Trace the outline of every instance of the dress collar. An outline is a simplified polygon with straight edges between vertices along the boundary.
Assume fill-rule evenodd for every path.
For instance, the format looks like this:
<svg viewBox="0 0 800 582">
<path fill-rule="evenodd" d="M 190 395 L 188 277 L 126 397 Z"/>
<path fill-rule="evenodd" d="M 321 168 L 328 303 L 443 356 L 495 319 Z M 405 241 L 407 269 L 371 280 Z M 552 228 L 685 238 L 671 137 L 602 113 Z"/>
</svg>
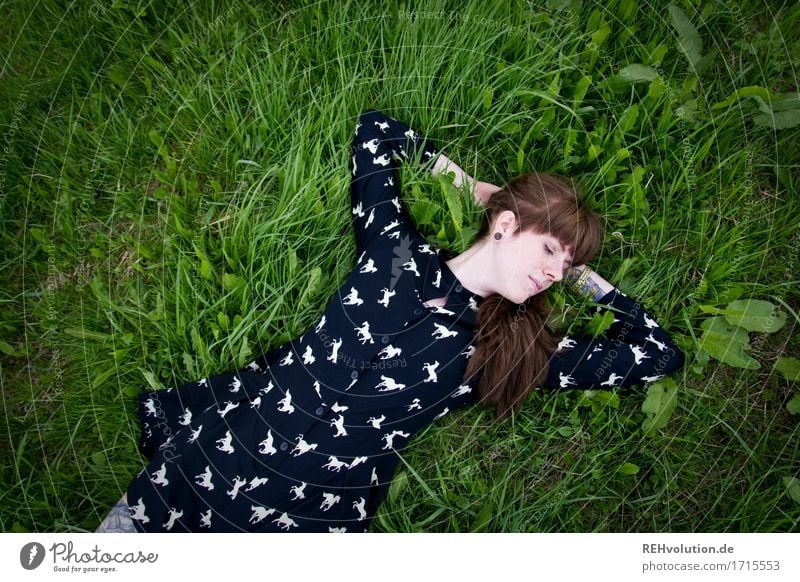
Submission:
<svg viewBox="0 0 800 582">
<path fill-rule="evenodd" d="M 453 257 L 452 253 L 440 247 L 432 247 L 433 254 L 429 254 L 422 285 L 421 297 L 423 303 L 431 299 L 447 296 L 445 308 L 455 312 L 459 319 L 465 320 L 473 326 L 476 321 L 477 310 L 484 298 L 468 290 L 461 282 L 445 262 Z M 438 287 L 433 284 L 439 276 L 439 283 Z"/>
</svg>

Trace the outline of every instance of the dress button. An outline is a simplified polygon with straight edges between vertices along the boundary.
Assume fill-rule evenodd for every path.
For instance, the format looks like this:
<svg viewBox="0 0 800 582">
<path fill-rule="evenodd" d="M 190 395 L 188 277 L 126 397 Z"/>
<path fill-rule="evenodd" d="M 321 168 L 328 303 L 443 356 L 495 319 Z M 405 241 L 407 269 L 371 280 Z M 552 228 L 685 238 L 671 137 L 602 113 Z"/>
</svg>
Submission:
<svg viewBox="0 0 800 582">
<path fill-rule="evenodd" d="M 316 415 L 321 416 L 322 416 L 325 411 L 324 407 L 321 406 L 316 409 Z"/>
<path fill-rule="evenodd" d="M 358 378 L 358 371 L 354 370 L 351 373 L 351 379 L 355 379 Z"/>
<path fill-rule="evenodd" d="M 455 291 L 457 292 L 461 292 L 463 289 L 463 287 L 459 284 L 458 283 L 455 287 Z"/>
<path fill-rule="evenodd" d="M 414 309 L 414 315 L 418 315 L 423 312 L 422 311 L 422 310 L 423 309 L 418 308 Z"/>
<path fill-rule="evenodd" d="M 383 344 L 387 344 L 390 340 L 389 336 L 387 335 L 383 335 L 385 336 L 382 336 L 381 340 Z"/>
<path fill-rule="evenodd" d="M 282 451 L 286 451 L 288 448 L 288 444 L 287 442 L 283 442 L 280 444 L 280 448 Z"/>
</svg>

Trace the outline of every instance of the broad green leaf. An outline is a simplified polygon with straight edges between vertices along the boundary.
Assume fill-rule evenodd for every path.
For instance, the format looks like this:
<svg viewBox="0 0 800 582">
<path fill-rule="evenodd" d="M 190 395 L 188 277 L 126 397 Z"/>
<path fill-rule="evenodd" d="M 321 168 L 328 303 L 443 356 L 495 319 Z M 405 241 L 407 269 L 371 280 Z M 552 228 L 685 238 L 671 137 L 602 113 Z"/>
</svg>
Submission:
<svg viewBox="0 0 800 582">
<path fill-rule="evenodd" d="M 240 368 L 246 365 L 252 360 L 252 350 L 246 334 L 245 334 L 242 341 L 237 357 L 237 368 Z"/>
<path fill-rule="evenodd" d="M 657 71 L 651 67 L 641 64 L 636 63 L 627 66 L 620 70 L 616 76 L 621 80 L 630 83 L 642 82 L 646 81 L 649 82 L 659 77 Z"/>
<path fill-rule="evenodd" d="M 486 87 L 483 91 L 482 98 L 483 98 L 483 102 L 484 112 L 488 111 L 491 107 L 493 100 L 493 89 L 490 87 Z"/>
<path fill-rule="evenodd" d="M 618 129 L 623 133 L 630 131 L 634 126 L 639 114 L 639 108 L 637 104 L 633 104 L 626 109 L 626 110 L 619 119 L 618 124 Z"/>
<path fill-rule="evenodd" d="M 298 260 L 297 255 L 295 250 L 290 246 L 288 254 L 289 272 L 289 276 L 293 277 L 296 272 L 298 265 Z"/>
<path fill-rule="evenodd" d="M 666 426 L 677 405 L 677 386 L 672 378 L 668 377 L 648 385 L 647 395 L 641 407 L 641 411 L 647 415 L 645 419 L 642 423 L 642 429 L 646 435 L 650 435 L 657 430 Z"/>
<path fill-rule="evenodd" d="M 678 34 L 678 45 L 681 50 L 686 56 L 692 66 L 693 72 L 697 70 L 702 54 L 703 43 L 700 34 L 681 8 L 674 5 L 669 5 L 668 10 L 670 14 L 672 25 Z"/>
<path fill-rule="evenodd" d="M 64 328 L 64 333 L 71 336 L 86 340 L 102 341 L 106 341 L 111 338 L 111 335 L 106 333 L 90 331 L 82 328 L 71 328 Z"/>
<path fill-rule="evenodd" d="M 217 316 L 217 320 L 219 324 L 220 329 L 226 331 L 229 329 L 229 317 L 223 312 L 219 312 Z"/>
<path fill-rule="evenodd" d="M 784 476 L 782 480 L 788 494 L 796 503 L 800 504 L 800 479 L 794 477 Z"/>
<path fill-rule="evenodd" d="M 757 96 L 766 101 L 770 100 L 770 93 L 768 89 L 760 86 L 747 86 L 736 90 L 726 99 L 712 106 L 711 109 L 714 110 L 724 108 L 744 97 L 750 97 Z"/>
<path fill-rule="evenodd" d="M 716 359 L 731 366 L 748 369 L 760 369 L 760 363 L 746 354 L 745 350 L 750 348 L 748 335 L 745 329 L 731 326 L 722 317 L 715 317 L 704 320 L 700 326 L 706 331 L 700 339 L 700 349 L 706 352 Z"/>
<path fill-rule="evenodd" d="M 450 180 L 443 178 L 440 174 L 439 181 L 449 212 L 457 233 L 462 230 L 462 205 L 460 192 L 455 188 Z"/>
<path fill-rule="evenodd" d="M 800 414 L 800 395 L 794 395 L 787 403 L 787 410 L 790 414 L 795 415 Z"/>
<path fill-rule="evenodd" d="M 223 287 L 228 291 L 236 291 L 242 288 L 246 284 L 243 278 L 237 275 L 228 273 L 223 273 Z"/>
<path fill-rule="evenodd" d="M 394 502 L 403 490 L 408 484 L 408 475 L 406 471 L 399 471 L 392 480 L 389 488 L 388 495 L 390 501 Z"/>
<path fill-rule="evenodd" d="M 154 390 L 164 388 L 161 384 L 156 378 L 154 374 L 150 371 L 140 367 L 138 367 L 139 370 L 143 375 L 148 385 Z"/>
<path fill-rule="evenodd" d="M 607 310 L 602 310 L 601 312 L 593 314 L 592 318 L 586 325 L 586 331 L 594 337 L 597 337 L 603 334 L 612 324 L 615 318 L 613 313 Z"/>
<path fill-rule="evenodd" d="M 566 437 L 570 437 L 574 435 L 576 431 L 575 427 L 569 426 L 562 426 L 557 429 L 558 433 L 562 436 Z"/>
<path fill-rule="evenodd" d="M 623 475 L 630 476 L 637 474 L 640 470 L 639 466 L 632 463 L 627 462 L 619 467 L 618 472 Z"/>
<path fill-rule="evenodd" d="M 755 299 L 747 299 L 745 300 L 736 300 L 729 303 L 725 309 L 720 312 L 731 325 L 742 327 L 750 331 L 761 333 L 774 333 L 784 326 L 787 316 L 785 312 L 778 310 L 776 306 L 767 301 Z"/>
<path fill-rule="evenodd" d="M 107 457 L 103 451 L 97 451 L 91 455 L 91 460 L 93 465 L 98 466 L 106 466 Z"/>
<path fill-rule="evenodd" d="M 779 357 L 774 366 L 774 369 L 782 373 L 786 379 L 795 381 L 800 380 L 800 359 L 793 357 Z"/>
<path fill-rule="evenodd" d="M 591 42 L 599 46 L 603 44 L 609 36 L 611 28 L 605 23 L 591 35 Z"/>
<path fill-rule="evenodd" d="M 776 129 L 785 129 L 794 127 L 800 124 L 800 110 L 791 110 L 789 111 L 772 112 L 771 114 L 765 113 L 758 114 L 753 116 L 753 120 L 755 124 Z"/>
</svg>

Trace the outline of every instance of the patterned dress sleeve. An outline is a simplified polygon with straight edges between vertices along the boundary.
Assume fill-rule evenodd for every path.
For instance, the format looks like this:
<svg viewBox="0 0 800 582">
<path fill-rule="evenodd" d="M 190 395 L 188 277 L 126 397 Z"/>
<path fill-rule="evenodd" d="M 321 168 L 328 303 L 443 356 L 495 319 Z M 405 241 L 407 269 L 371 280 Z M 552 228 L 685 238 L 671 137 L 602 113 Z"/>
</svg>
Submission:
<svg viewBox="0 0 800 582">
<path fill-rule="evenodd" d="M 636 385 L 656 381 L 678 370 L 684 365 L 685 357 L 667 333 L 641 304 L 632 300 L 615 288 L 598 300 L 598 313 L 604 306 L 614 314 L 614 322 L 600 338 L 564 336 L 551 358 L 545 388 L 566 390 L 573 389 L 610 389 L 614 387 Z"/>
<path fill-rule="evenodd" d="M 352 221 L 359 253 L 381 236 L 389 236 L 392 230 L 402 225 L 411 226 L 411 222 L 402 202 L 396 160 L 414 160 L 426 164 L 437 157 L 439 150 L 428 140 L 404 124 L 374 109 L 362 112 L 356 124 L 352 146 L 351 170 L 352 174 L 351 191 Z"/>
</svg>

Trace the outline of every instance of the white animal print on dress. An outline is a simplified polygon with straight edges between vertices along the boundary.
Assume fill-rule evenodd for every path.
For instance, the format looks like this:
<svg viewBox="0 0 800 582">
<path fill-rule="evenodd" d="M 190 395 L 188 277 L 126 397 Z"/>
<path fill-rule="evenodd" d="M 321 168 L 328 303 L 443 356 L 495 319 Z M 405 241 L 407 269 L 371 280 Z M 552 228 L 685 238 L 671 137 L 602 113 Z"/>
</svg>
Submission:
<svg viewBox="0 0 800 582">
<path fill-rule="evenodd" d="M 393 430 L 392 432 L 383 435 L 382 439 L 386 443 L 382 449 L 383 450 L 394 448 L 393 441 L 396 436 L 400 436 L 406 438 L 410 436 L 410 433 L 405 432 L 397 430 Z"/>
<path fill-rule="evenodd" d="M 329 526 L 328 530 L 330 534 L 331 533 L 343 533 L 347 532 L 346 527 L 337 527 L 339 528 Z"/>
<path fill-rule="evenodd" d="M 461 352 L 461 355 L 465 355 L 467 359 L 472 356 L 476 349 L 472 344 L 468 344 L 468 346 L 466 350 Z"/>
<path fill-rule="evenodd" d="M 381 374 L 381 382 L 375 385 L 375 388 L 379 388 L 379 391 L 383 391 L 400 390 L 405 388 L 405 384 L 399 383 L 392 378 Z"/>
<path fill-rule="evenodd" d="M 304 365 L 308 365 L 314 363 L 316 359 L 313 354 L 313 350 L 312 350 L 311 346 L 307 346 L 302 356 L 302 360 Z"/>
<path fill-rule="evenodd" d="M 459 385 L 457 389 L 457 390 L 450 396 L 454 398 L 462 395 L 471 392 L 472 388 L 468 385 Z"/>
<path fill-rule="evenodd" d="M 413 257 L 401 265 L 403 270 L 407 271 L 412 272 L 418 277 L 420 276 L 416 263 Z"/>
<path fill-rule="evenodd" d="M 293 413 L 295 409 L 291 402 L 291 394 L 288 388 L 286 392 L 284 398 L 278 401 L 279 406 L 278 407 L 278 411 L 285 412 L 289 414 Z"/>
<path fill-rule="evenodd" d="M 377 302 L 387 308 L 389 307 L 390 298 L 396 295 L 396 291 L 392 290 L 392 292 L 385 288 L 382 288 L 381 291 L 383 295 Z"/>
<path fill-rule="evenodd" d="M 236 450 L 231 446 L 232 440 L 232 436 L 230 430 L 228 430 L 223 438 L 216 440 L 217 445 L 217 449 L 228 454 L 232 454 Z"/>
<path fill-rule="evenodd" d="M 435 331 L 431 335 L 436 339 L 441 339 L 449 337 L 456 337 L 459 333 L 455 330 L 448 330 L 448 328 L 442 324 L 434 323 Z"/>
<path fill-rule="evenodd" d="M 477 302 L 474 297 L 470 297 L 468 302 L 469 306 L 470 309 L 477 312 L 479 308 L 478 307 Z"/>
<path fill-rule="evenodd" d="M 321 398 L 320 383 L 316 379 L 313 385 L 315 391 L 317 395 L 321 400 L 322 396 Z"/>
<path fill-rule="evenodd" d="M 360 254 L 356 264 L 360 264 L 366 252 L 366 250 L 363 250 L 361 254 Z M 323 318 L 324 320 L 324 315 Z M 359 203 L 360 205 L 360 202 Z"/>
<path fill-rule="evenodd" d="M 375 210 L 373 207 L 370 212 L 369 216 L 368 216 L 366 221 L 364 227 L 365 228 L 369 227 L 372 222 L 374 221 L 375 215 Z"/>
<path fill-rule="evenodd" d="M 247 479 L 242 479 L 237 475 L 234 480 L 232 489 L 227 491 L 226 490 L 226 494 L 231 497 L 232 500 L 234 500 L 238 494 L 240 488 L 247 483 Z"/>
<path fill-rule="evenodd" d="M 609 377 L 607 381 L 600 383 L 601 386 L 614 386 L 615 384 L 616 380 L 624 378 L 622 377 L 624 376 L 620 376 L 612 372 Z"/>
<path fill-rule="evenodd" d="M 255 524 L 260 522 L 267 517 L 275 512 L 275 509 L 271 508 L 267 508 L 262 506 L 251 505 L 251 509 L 253 513 L 249 520 L 249 524 Z"/>
<path fill-rule="evenodd" d="M 389 126 L 388 122 L 383 122 L 375 121 L 373 125 L 377 125 L 380 130 L 384 133 L 385 133 Z"/>
<path fill-rule="evenodd" d="M 382 414 L 381 416 L 377 418 L 373 417 L 370 417 L 367 422 L 371 424 L 373 428 L 380 429 L 381 427 L 381 423 L 386 419 L 385 415 Z"/>
<path fill-rule="evenodd" d="M 184 425 L 182 426 L 187 426 L 190 424 L 192 417 L 192 413 L 190 409 L 186 408 L 185 413 L 180 417 L 179 424 Z"/>
<path fill-rule="evenodd" d="M 273 445 L 274 440 L 270 429 L 269 428 L 267 437 L 259 443 L 259 453 L 268 455 L 272 455 L 276 453 L 277 449 Z"/>
<path fill-rule="evenodd" d="M 323 327 L 326 321 L 326 317 L 327 316 L 323 315 L 320 321 L 315 328 L 315 333 L 319 333 Z"/>
<path fill-rule="evenodd" d="M 262 370 L 261 368 L 256 361 L 252 362 L 246 366 L 246 368 L 254 372 L 259 372 Z"/>
<path fill-rule="evenodd" d="M 252 400 L 250 404 L 251 408 L 255 409 L 261 405 L 261 396 L 259 396 Z"/>
<path fill-rule="evenodd" d="M 238 377 L 234 377 L 234 379 L 232 383 L 228 384 L 230 392 L 235 393 L 239 391 L 241 386 L 242 385 L 240 380 Z"/>
<path fill-rule="evenodd" d="M 183 511 L 178 511 L 174 508 L 170 508 L 169 516 L 167 521 L 163 525 L 168 531 L 172 529 L 176 520 L 183 515 Z"/>
<path fill-rule="evenodd" d="M 329 361 L 336 363 L 338 359 L 338 351 L 342 344 L 342 338 L 338 338 L 332 342 L 333 349 L 331 354 L 325 358 Z"/>
<path fill-rule="evenodd" d="M 435 254 L 431 249 L 430 245 L 426 243 L 427 244 L 422 244 L 418 245 L 418 250 L 422 253 L 430 254 L 433 255 Z"/>
<path fill-rule="evenodd" d="M 365 497 L 360 497 L 359 501 L 353 501 L 353 508 L 357 510 L 359 514 L 358 520 L 360 521 L 365 519 L 367 516 L 365 509 Z"/>
<path fill-rule="evenodd" d="M 208 509 L 205 513 L 201 514 L 201 520 L 200 527 L 206 528 L 210 528 L 211 524 L 211 518 L 212 510 Z"/>
<path fill-rule="evenodd" d="M 654 382 L 661 379 L 662 378 L 666 376 L 664 375 L 656 375 L 654 376 L 644 376 L 643 375 L 642 380 L 647 383 Z"/>
<path fill-rule="evenodd" d="M 382 360 L 388 359 L 396 357 L 402 354 L 402 349 L 394 347 L 393 345 L 389 344 L 382 350 L 378 354 Z"/>
<path fill-rule="evenodd" d="M 299 442 L 292 451 L 292 456 L 299 456 L 309 451 L 317 448 L 318 444 L 316 443 L 310 444 L 306 442 L 303 438 L 303 434 L 299 434 L 295 439 Z"/>
<path fill-rule="evenodd" d="M 359 273 L 374 273 L 379 270 L 374 266 L 374 259 L 370 258 L 365 265 L 360 268 Z"/>
<path fill-rule="evenodd" d="M 268 478 L 254 477 L 250 482 L 245 490 L 246 491 L 250 491 L 268 482 Z"/>
<path fill-rule="evenodd" d="M 265 395 L 269 393 L 274 387 L 272 381 L 270 380 L 267 386 L 259 390 L 259 394 L 263 394 Z"/>
<path fill-rule="evenodd" d="M 564 388 L 570 385 L 578 385 L 574 380 L 571 375 L 564 374 L 563 372 L 559 372 L 560 388 Z"/>
<path fill-rule="evenodd" d="M 415 409 L 422 410 L 422 409 L 419 398 L 414 398 L 412 402 L 406 406 L 407 411 L 412 411 L 410 410 Z"/>
<path fill-rule="evenodd" d="M 292 486 L 289 491 L 295 496 L 292 500 L 305 499 L 304 490 L 308 484 L 302 481 L 300 486 Z"/>
<path fill-rule="evenodd" d="M 379 485 L 378 479 L 375 466 L 374 468 L 373 466 L 370 481 L 370 485 Z"/>
<path fill-rule="evenodd" d="M 199 474 L 195 476 L 196 481 L 195 482 L 196 484 L 209 490 L 213 490 L 214 486 L 212 482 L 212 474 L 209 466 L 207 465 L 205 468 L 205 472 Z"/>
<path fill-rule="evenodd" d="M 356 176 L 357 170 L 357 168 L 356 157 L 354 153 L 352 156 L 352 163 L 353 167 L 352 172 L 352 176 Z"/>
<path fill-rule="evenodd" d="M 283 359 L 279 361 L 278 365 L 281 366 L 291 366 L 294 362 L 293 357 L 293 353 L 290 349 L 287 354 Z"/>
<path fill-rule="evenodd" d="M 162 463 L 159 470 L 151 474 L 154 476 L 150 478 L 151 482 L 158 485 L 165 486 L 169 484 L 169 480 L 166 477 L 166 470 L 165 463 Z"/>
<path fill-rule="evenodd" d="M 630 348 L 635 358 L 635 362 L 638 366 L 644 359 L 648 359 L 651 357 L 645 353 L 643 346 L 633 345 L 629 345 Z"/>
<path fill-rule="evenodd" d="M 351 469 L 360 464 L 366 463 L 369 457 L 365 456 L 359 456 L 354 458 L 348 466 L 348 470 Z"/>
<path fill-rule="evenodd" d="M 292 527 L 300 527 L 297 523 L 289 517 L 287 513 L 284 512 L 280 517 L 272 521 L 272 523 L 276 523 L 283 529 L 287 531 Z"/>
<path fill-rule="evenodd" d="M 337 401 L 331 406 L 331 410 L 336 413 L 343 412 L 349 409 L 349 407 L 347 406 L 340 406 Z"/>
<path fill-rule="evenodd" d="M 446 315 L 455 315 L 455 312 L 449 310 L 444 308 L 444 307 L 436 305 L 432 306 L 432 310 L 434 313 Z"/>
<path fill-rule="evenodd" d="M 340 501 L 341 497 L 340 495 L 335 495 L 331 493 L 323 492 L 322 494 L 323 500 L 319 508 L 323 511 L 328 511 L 334 505 Z"/>
<path fill-rule="evenodd" d="M 389 231 L 396 227 L 400 224 L 398 220 L 393 220 L 393 221 L 389 223 L 382 229 L 381 228 L 380 234 L 383 235 Z M 397 234 L 399 235 L 399 230 Z"/>
<path fill-rule="evenodd" d="M 441 282 L 441 278 L 442 274 L 441 269 L 436 269 L 436 274 L 433 280 L 433 285 L 437 288 L 439 288 Z"/>
<path fill-rule="evenodd" d="M 350 288 L 350 293 L 343 298 L 342 304 L 347 305 L 354 305 L 361 306 L 364 302 L 358 295 L 358 291 L 353 287 Z"/>
<path fill-rule="evenodd" d="M 373 154 L 377 153 L 377 149 L 380 142 L 378 138 L 375 138 L 368 141 L 361 143 L 360 146 L 362 150 L 367 149 Z"/>
<path fill-rule="evenodd" d="M 436 372 L 436 370 L 440 365 L 438 361 L 434 361 L 433 363 L 427 362 L 423 365 L 422 369 L 428 373 L 428 377 L 422 380 L 426 383 L 429 382 L 438 382 L 438 378 Z"/>
<path fill-rule="evenodd" d="M 348 465 L 344 462 L 340 461 L 334 456 L 329 456 L 329 462 L 321 467 L 326 468 L 332 471 L 338 472 L 342 467 L 346 467 Z"/>
<path fill-rule="evenodd" d="M 368 342 L 372 344 L 375 343 L 373 338 L 369 331 L 369 322 L 365 320 L 360 327 L 353 328 L 358 334 L 358 338 L 362 343 L 362 345 Z"/>
<path fill-rule="evenodd" d="M 208 387 L 208 385 L 207 378 L 201 378 L 197 383 L 199 388 L 200 387 Z"/>
<path fill-rule="evenodd" d="M 235 404 L 230 401 L 226 401 L 224 409 L 217 409 L 218 413 L 223 419 L 227 413 L 236 408 L 239 407 L 239 402 L 235 403 Z"/>
<path fill-rule="evenodd" d="M 643 315 L 646 326 L 646 327 L 651 328 L 655 328 L 659 327 L 658 323 L 646 314 Z"/>
<path fill-rule="evenodd" d="M 602 350 L 602 344 L 598 344 L 592 351 L 592 354 L 590 354 L 587 356 L 587 360 L 591 359 L 593 353 Z"/>
<path fill-rule="evenodd" d="M 174 436 L 175 435 L 170 435 L 164 443 L 163 443 L 159 446 L 159 450 L 162 450 L 169 447 L 173 446 L 172 443 Z"/>
<path fill-rule="evenodd" d="M 139 497 L 136 505 L 129 506 L 130 517 L 137 520 L 147 524 L 150 520 L 145 513 L 145 505 L 142 498 Z"/>
<path fill-rule="evenodd" d="M 558 345 L 556 351 L 560 351 L 563 349 L 569 349 L 575 347 L 577 344 L 577 342 L 567 336 L 564 336 Z"/>
<path fill-rule="evenodd" d="M 433 420 L 436 420 L 444 416 L 449 412 L 449 408 L 448 407 L 444 407 L 446 408 L 440 413 L 433 418 Z"/>
<path fill-rule="evenodd" d="M 190 436 L 187 440 L 187 443 L 192 443 L 196 441 L 204 425 L 200 425 L 196 430 L 193 429 Z"/>
<path fill-rule="evenodd" d="M 331 420 L 330 425 L 336 428 L 336 433 L 332 436 L 335 438 L 342 436 L 347 436 L 348 434 L 344 426 L 344 417 L 340 414 L 339 417 L 335 419 Z"/>
<path fill-rule="evenodd" d="M 667 347 L 665 343 L 660 342 L 653 337 L 653 335 L 652 330 L 649 335 L 644 339 L 653 343 L 658 347 L 659 351 L 664 351 L 668 348 Z"/>
<path fill-rule="evenodd" d="M 156 412 L 153 398 L 149 398 L 144 402 L 144 406 L 146 414 L 146 416 L 156 416 Z"/>
</svg>

